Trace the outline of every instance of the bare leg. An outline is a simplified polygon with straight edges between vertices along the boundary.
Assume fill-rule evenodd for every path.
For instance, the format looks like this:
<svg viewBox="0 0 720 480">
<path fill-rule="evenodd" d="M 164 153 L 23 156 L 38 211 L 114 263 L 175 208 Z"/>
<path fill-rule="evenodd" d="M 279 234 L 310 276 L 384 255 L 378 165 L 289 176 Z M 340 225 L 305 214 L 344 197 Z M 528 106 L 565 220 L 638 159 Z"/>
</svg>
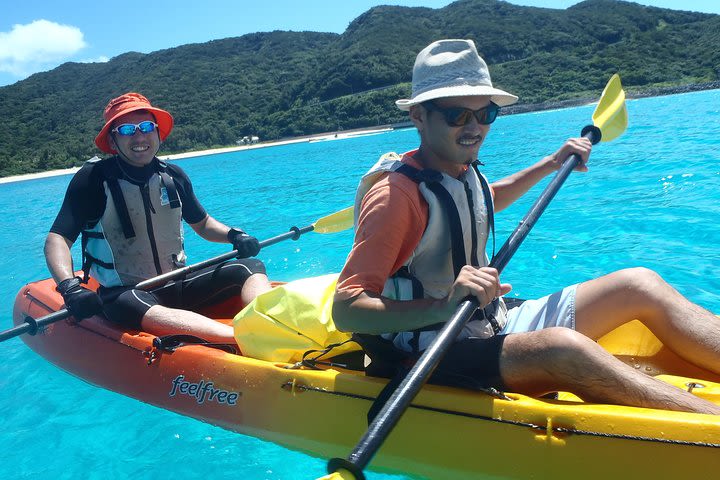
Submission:
<svg viewBox="0 0 720 480">
<path fill-rule="evenodd" d="M 233 327 L 216 321 L 193 311 L 170 308 L 159 305 L 155 305 L 148 310 L 141 321 L 141 327 L 145 330 L 156 335 L 181 334 L 187 334 L 194 335 L 209 341 L 221 343 L 235 343 Z M 266 274 L 252 274 L 244 283 L 240 294 L 243 304 L 246 305 L 258 295 L 272 288 Z"/>
<path fill-rule="evenodd" d="M 258 273 L 256 273 L 247 278 L 247 279 L 243 285 L 241 293 L 241 298 L 244 306 L 249 303 L 260 294 L 271 289 L 272 287 L 266 275 Z"/>
<path fill-rule="evenodd" d="M 690 302 L 653 271 L 643 268 L 633 268 L 619 271 L 579 285 L 576 298 L 576 330 L 595 340 L 620 325 L 634 319 L 640 320 L 669 348 L 683 358 L 713 372 L 720 373 L 720 320 L 710 312 Z"/>
<path fill-rule="evenodd" d="M 194 335 L 212 342 L 223 343 L 235 343 L 233 327 L 216 321 L 192 311 L 168 308 L 160 305 L 155 305 L 148 310 L 141 321 L 142 329 L 155 335 L 184 334 Z"/>
<path fill-rule="evenodd" d="M 513 334 L 506 338 L 500 360 L 500 368 L 503 381 L 510 390 L 534 396 L 556 391 L 570 391 L 590 402 L 624 405 L 712 414 L 720 414 L 720 407 L 673 386 L 641 373 L 612 356 L 596 343 L 584 335 L 566 328 L 550 328 L 536 332 Z"/>
</svg>

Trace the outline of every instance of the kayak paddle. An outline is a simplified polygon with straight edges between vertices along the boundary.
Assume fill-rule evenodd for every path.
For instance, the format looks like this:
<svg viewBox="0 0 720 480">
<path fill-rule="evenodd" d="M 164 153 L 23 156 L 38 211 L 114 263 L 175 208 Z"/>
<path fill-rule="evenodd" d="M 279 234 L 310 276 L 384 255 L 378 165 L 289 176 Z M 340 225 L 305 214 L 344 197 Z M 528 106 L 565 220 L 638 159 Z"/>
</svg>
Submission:
<svg viewBox="0 0 720 480">
<path fill-rule="evenodd" d="M 364 480 L 363 470 L 370 462 L 412 401 L 436 367 L 448 349 L 479 306 L 477 299 L 473 297 L 462 301 L 454 313 L 387 401 L 347 459 L 335 458 L 328 462 L 328 474 L 320 480 Z M 581 135 L 595 144 L 599 141 L 610 141 L 624 132 L 627 126 L 627 111 L 625 105 L 625 95 L 621 85 L 619 76 L 615 73 L 609 81 L 592 116 L 593 124 L 583 128 Z M 491 262 L 490 266 L 502 271 L 552 199 L 570 174 L 581 162 L 581 156 L 574 154 L 568 158 Z"/>
<path fill-rule="evenodd" d="M 286 233 L 261 241 L 259 246 L 263 248 L 275 244 L 287 239 L 298 240 L 301 235 L 313 231 L 320 233 L 333 233 L 349 229 L 353 224 L 353 207 L 349 207 L 321 218 L 312 224 L 301 228 L 293 227 Z M 235 258 L 237 254 L 236 249 L 219 256 L 177 269 L 139 283 L 135 288 L 143 290 L 151 290 L 167 283 L 207 267 Z M 0 342 L 27 333 L 34 336 L 39 329 L 72 316 L 67 309 L 62 309 L 38 319 L 26 318 L 24 323 L 7 330 L 0 332 Z"/>
</svg>

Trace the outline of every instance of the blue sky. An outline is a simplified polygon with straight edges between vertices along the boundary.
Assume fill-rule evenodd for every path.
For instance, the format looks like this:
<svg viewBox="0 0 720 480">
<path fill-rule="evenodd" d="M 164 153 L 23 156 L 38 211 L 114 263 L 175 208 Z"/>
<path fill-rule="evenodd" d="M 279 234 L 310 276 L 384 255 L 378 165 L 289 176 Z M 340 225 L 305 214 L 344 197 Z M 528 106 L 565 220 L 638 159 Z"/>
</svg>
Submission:
<svg viewBox="0 0 720 480">
<path fill-rule="evenodd" d="M 49 70 L 67 61 L 82 62 L 104 61 L 131 50 L 145 53 L 190 43 L 197 43 L 254 32 L 275 30 L 316 31 L 342 33 L 353 19 L 374 5 L 386 4 L 440 8 L 452 2 L 447 0 L 272 0 L 247 2 L 239 0 L 203 0 L 190 2 L 185 0 L 120 1 L 116 0 L 81 0 L 68 2 L 53 0 L 16 0 L 3 2 L 0 18 L 0 86 L 17 82 L 36 72 Z M 720 0 L 644 0 L 639 3 L 667 8 L 720 13 Z M 563 9 L 574 4 L 578 0 L 511 0 L 510 3 Z"/>
</svg>

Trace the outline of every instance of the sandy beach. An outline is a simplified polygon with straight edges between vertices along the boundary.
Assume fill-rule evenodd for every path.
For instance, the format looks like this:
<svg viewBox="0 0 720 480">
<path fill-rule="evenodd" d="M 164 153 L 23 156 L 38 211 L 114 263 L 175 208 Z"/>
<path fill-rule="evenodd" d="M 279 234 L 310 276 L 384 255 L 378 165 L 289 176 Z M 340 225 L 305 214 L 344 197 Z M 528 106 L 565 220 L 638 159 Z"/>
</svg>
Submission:
<svg viewBox="0 0 720 480">
<path fill-rule="evenodd" d="M 393 127 L 384 126 L 380 127 L 334 132 L 293 138 L 274 141 L 260 142 L 255 144 L 213 149 L 199 150 L 176 154 L 157 156 L 162 160 L 167 160 L 174 161 L 199 156 L 203 156 L 278 146 L 296 143 L 325 141 L 346 139 L 366 135 L 371 135 L 385 132 L 392 131 Z M 57 176 L 64 175 L 71 175 L 78 171 L 80 167 L 72 167 L 72 168 L 4 177 L 0 178 L 0 184 Z"/>
</svg>

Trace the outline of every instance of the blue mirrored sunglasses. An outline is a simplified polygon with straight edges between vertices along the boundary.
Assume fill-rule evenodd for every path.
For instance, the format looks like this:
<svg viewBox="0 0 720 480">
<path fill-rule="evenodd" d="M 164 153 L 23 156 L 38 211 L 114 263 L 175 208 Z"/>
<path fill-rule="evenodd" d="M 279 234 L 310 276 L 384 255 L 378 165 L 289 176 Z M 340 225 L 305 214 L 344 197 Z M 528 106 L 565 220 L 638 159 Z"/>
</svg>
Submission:
<svg viewBox="0 0 720 480">
<path fill-rule="evenodd" d="M 154 122 L 150 121 L 144 121 L 137 124 L 121 124 L 116 127 L 111 131 L 123 136 L 133 136 L 138 130 L 142 133 L 146 134 L 155 131 L 158 125 Z"/>
<path fill-rule="evenodd" d="M 476 110 L 458 107 L 443 108 L 438 106 L 431 101 L 421 103 L 429 111 L 435 111 L 444 115 L 446 123 L 450 126 L 455 127 L 459 127 L 467 125 L 474 116 L 480 125 L 491 125 L 496 119 L 500 110 L 499 106 L 492 102 L 486 107 Z"/>
</svg>

